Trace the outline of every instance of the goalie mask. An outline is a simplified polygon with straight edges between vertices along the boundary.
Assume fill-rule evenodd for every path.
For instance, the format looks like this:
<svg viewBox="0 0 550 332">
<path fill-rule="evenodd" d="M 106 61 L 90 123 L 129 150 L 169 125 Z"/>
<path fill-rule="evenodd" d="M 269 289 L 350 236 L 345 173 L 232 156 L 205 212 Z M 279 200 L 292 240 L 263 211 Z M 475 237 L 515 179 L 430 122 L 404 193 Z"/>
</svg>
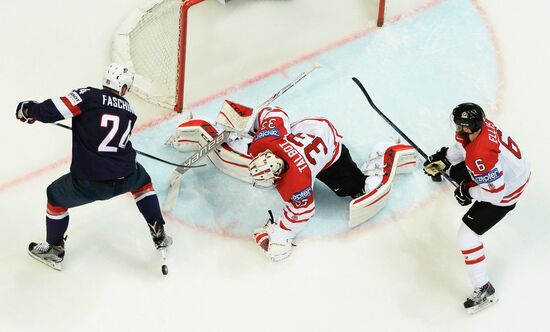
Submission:
<svg viewBox="0 0 550 332">
<path fill-rule="evenodd" d="M 282 173 L 284 165 L 283 159 L 277 156 L 272 152 L 270 150 L 266 150 L 255 157 L 251 161 L 248 166 L 250 174 L 253 180 L 253 185 L 264 188 L 269 188 L 273 186 L 281 173 Z"/>
<path fill-rule="evenodd" d="M 111 63 L 108 67 L 105 73 L 103 80 L 103 86 L 107 87 L 116 91 L 122 96 L 123 95 L 122 91 L 124 86 L 126 86 L 128 92 L 131 88 L 134 80 L 134 73 L 127 67 L 121 64 L 115 63 Z"/>
</svg>

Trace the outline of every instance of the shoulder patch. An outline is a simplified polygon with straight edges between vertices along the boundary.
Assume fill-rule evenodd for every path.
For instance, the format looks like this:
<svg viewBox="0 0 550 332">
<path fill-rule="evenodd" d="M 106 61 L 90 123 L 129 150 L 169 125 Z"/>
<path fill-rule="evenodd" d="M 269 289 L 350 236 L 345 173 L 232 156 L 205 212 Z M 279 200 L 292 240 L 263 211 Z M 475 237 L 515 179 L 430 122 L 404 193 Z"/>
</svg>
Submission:
<svg viewBox="0 0 550 332">
<path fill-rule="evenodd" d="M 78 104 L 82 102 L 82 99 L 76 91 L 71 91 L 66 97 L 71 104 L 72 106 L 76 106 Z"/>
<path fill-rule="evenodd" d="M 271 128 L 273 129 L 268 129 L 262 130 L 258 133 L 256 135 L 254 139 L 255 140 L 257 140 L 268 137 L 273 137 L 280 138 L 281 136 L 279 130 L 276 128 Z"/>
<path fill-rule="evenodd" d="M 493 182 L 497 180 L 501 177 L 502 173 L 497 168 L 493 168 L 492 170 L 486 173 L 475 176 L 474 177 L 475 182 L 479 184 L 485 184 Z"/>
<path fill-rule="evenodd" d="M 301 201 L 305 199 L 306 199 L 312 195 L 313 191 L 312 187 L 308 187 L 294 194 L 294 195 L 289 199 L 294 202 Z"/>
</svg>

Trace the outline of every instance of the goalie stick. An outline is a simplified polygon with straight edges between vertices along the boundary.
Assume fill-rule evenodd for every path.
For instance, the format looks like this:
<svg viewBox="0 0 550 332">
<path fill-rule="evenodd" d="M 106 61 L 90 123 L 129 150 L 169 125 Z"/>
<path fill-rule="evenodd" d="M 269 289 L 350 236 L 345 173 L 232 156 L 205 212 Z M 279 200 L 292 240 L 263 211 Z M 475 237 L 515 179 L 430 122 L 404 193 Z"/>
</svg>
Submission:
<svg viewBox="0 0 550 332">
<path fill-rule="evenodd" d="M 202 147 L 173 171 L 171 178 L 167 196 L 162 209 L 165 213 L 171 211 L 174 207 L 178 197 L 181 185 L 181 178 L 188 168 L 202 158 L 226 142 L 232 131 L 230 128 L 224 127 L 225 129 L 206 145 Z M 286 85 L 271 97 L 255 109 L 245 128 L 249 134 L 252 127 L 255 116 L 259 111 L 270 104 L 312 72 L 320 67 L 320 63 L 316 63 L 309 68 L 291 82 Z"/>
<path fill-rule="evenodd" d="M 160 158 L 154 156 L 138 150 L 134 149 L 135 150 L 137 154 L 142 155 L 151 159 L 155 160 L 174 166 L 180 166 L 181 164 L 174 163 Z M 70 130 L 72 130 L 72 127 L 70 126 L 59 123 L 54 123 L 54 125 Z M 191 166 L 186 166 L 189 168 L 197 168 L 206 166 L 204 163 L 203 165 Z"/>
<path fill-rule="evenodd" d="M 424 159 L 428 160 L 427 154 L 419 147 L 403 132 L 375 105 L 372 99 L 359 79 L 353 77 L 352 79 L 359 87 L 371 106 L 390 126 L 402 137 L 412 146 L 413 146 Z M 451 184 L 456 188 L 458 186 L 454 180 L 444 172 L 439 173 Z"/>
</svg>

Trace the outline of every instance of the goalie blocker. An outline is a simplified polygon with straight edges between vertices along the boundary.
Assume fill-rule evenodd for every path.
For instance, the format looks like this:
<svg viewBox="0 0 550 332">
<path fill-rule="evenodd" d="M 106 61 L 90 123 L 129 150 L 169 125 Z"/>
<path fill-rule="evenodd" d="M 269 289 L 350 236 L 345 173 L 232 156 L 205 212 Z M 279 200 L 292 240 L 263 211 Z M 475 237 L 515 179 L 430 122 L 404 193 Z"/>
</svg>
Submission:
<svg viewBox="0 0 550 332">
<path fill-rule="evenodd" d="M 252 110 L 245 106 L 226 100 L 216 119 L 216 124 L 224 129 L 233 132 L 228 140 L 208 154 L 210 161 L 219 169 L 226 174 L 247 183 L 252 183 L 252 179 L 248 170 L 248 165 L 252 158 L 247 152 L 248 144 L 252 140 L 247 136 L 240 135 L 246 132 L 246 126 L 252 114 Z M 385 206 L 392 188 L 393 180 L 397 174 L 411 172 L 417 168 L 418 160 L 418 154 L 411 145 L 395 144 L 377 152 L 383 160 L 383 174 L 380 185 L 375 189 L 351 201 L 349 205 L 349 219 L 348 224 L 350 228 L 358 226 L 372 217 Z M 205 120 L 188 120 L 179 125 L 167 143 L 179 151 L 186 152 L 197 150 L 209 143 L 217 136 L 222 129 L 217 128 Z"/>
</svg>

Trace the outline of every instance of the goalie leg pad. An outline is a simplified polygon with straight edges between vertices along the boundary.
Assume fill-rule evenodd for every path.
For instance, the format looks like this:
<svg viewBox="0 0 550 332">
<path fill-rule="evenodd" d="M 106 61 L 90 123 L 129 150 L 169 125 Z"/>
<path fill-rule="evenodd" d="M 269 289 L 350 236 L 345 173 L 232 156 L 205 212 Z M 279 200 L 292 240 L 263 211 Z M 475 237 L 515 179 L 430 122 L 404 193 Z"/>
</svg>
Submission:
<svg viewBox="0 0 550 332">
<path fill-rule="evenodd" d="M 233 143 L 224 143 L 217 149 L 210 153 L 208 157 L 214 165 L 224 173 L 237 179 L 252 184 L 253 180 L 248 169 L 248 165 L 252 159 L 250 155 L 237 152 L 233 147 Z"/>
<path fill-rule="evenodd" d="M 397 166 L 397 174 L 412 172 L 417 168 L 419 161 L 419 156 L 417 151 L 412 146 L 404 144 L 399 144 L 399 139 L 390 138 L 389 140 L 380 142 L 375 145 L 367 161 L 361 166 L 361 170 L 365 175 L 370 176 L 377 175 L 381 176 L 384 175 L 386 163 L 385 164 L 386 155 L 391 148 L 396 149 L 401 151 L 396 162 Z"/>
<path fill-rule="evenodd" d="M 401 151 L 398 155 L 397 164 L 397 168 L 396 170 L 397 174 L 408 173 L 412 172 L 416 170 L 420 162 L 418 153 L 412 146 L 408 145 L 402 145 Z"/>
<path fill-rule="evenodd" d="M 409 145 L 398 144 L 388 147 L 384 154 L 383 165 L 383 170 L 379 187 L 373 190 L 371 188 L 374 184 L 375 179 L 381 175 L 369 176 L 365 182 L 365 190 L 370 190 L 369 192 L 351 201 L 349 205 L 349 209 L 350 213 L 348 226 L 351 228 L 359 225 L 366 221 L 378 213 L 385 205 L 389 197 L 391 190 L 393 181 L 400 167 L 406 167 L 410 169 L 418 164 L 418 157 L 416 151 Z M 414 159 L 417 162 L 413 163 Z"/>
</svg>

